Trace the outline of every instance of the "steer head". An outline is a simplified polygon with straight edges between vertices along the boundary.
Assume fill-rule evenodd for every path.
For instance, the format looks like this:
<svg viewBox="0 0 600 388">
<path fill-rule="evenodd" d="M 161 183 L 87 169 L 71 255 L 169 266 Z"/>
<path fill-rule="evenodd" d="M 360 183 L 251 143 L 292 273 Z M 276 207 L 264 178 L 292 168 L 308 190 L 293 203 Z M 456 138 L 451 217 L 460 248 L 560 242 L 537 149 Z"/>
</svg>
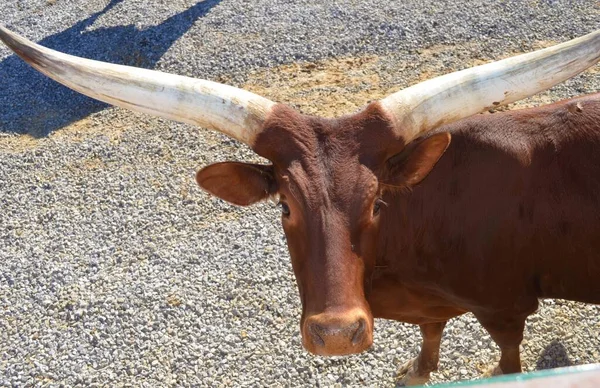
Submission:
<svg viewBox="0 0 600 388">
<path fill-rule="evenodd" d="M 426 133 L 442 125 L 535 94 L 584 70 L 600 59 L 600 31 L 550 48 L 439 77 L 402 90 L 368 106 L 356 114 L 333 120 L 305 116 L 286 106 L 240 89 L 208 81 L 89 60 L 60 53 L 37 45 L 1 27 L 0 39 L 36 69 L 71 88 L 94 98 L 123 107 L 217 130 L 247 144 L 257 153 L 270 161 L 270 166 L 232 162 L 214 164 L 199 171 L 196 180 L 205 190 L 233 204 L 247 206 L 270 197 L 278 197 L 282 211 L 282 221 L 303 306 L 301 325 L 304 346 L 312 353 L 327 355 L 343 355 L 362 351 L 372 344 L 373 318 L 367 300 L 368 282 L 374 267 L 380 213 L 387 207 L 380 199 L 385 190 L 404 190 L 418 184 L 431 171 L 450 143 L 450 134 L 442 132 L 431 135 Z"/>
<path fill-rule="evenodd" d="M 277 105 L 265 122 L 263 129 L 253 145 L 253 150 L 273 163 L 269 166 L 229 162 L 215 164 L 198 171 L 197 178 L 199 185 L 212 194 L 237 205 L 249 205 L 273 196 L 278 198 L 282 212 L 281 220 L 286 236 L 303 308 L 301 330 L 305 348 L 314 354 L 333 355 L 356 353 L 369 347 L 372 342 L 373 317 L 365 297 L 365 287 L 375 263 L 375 246 L 380 212 L 386 209 L 380 198 L 383 190 L 403 188 L 418 183 L 430 170 L 449 144 L 450 136 L 446 133 L 416 142 L 417 147 L 405 147 L 404 139 L 398 138 L 391 120 L 378 103 L 373 103 L 360 113 L 336 120 L 304 116 L 283 105 Z"/>
</svg>

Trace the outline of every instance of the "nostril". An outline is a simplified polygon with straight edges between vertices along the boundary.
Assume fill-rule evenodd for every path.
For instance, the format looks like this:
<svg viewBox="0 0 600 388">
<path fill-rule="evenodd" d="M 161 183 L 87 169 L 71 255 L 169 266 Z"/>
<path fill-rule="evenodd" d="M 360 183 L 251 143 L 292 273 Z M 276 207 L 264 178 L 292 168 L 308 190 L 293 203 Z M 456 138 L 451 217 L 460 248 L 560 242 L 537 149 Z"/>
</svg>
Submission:
<svg viewBox="0 0 600 388">
<path fill-rule="evenodd" d="M 317 324 L 310 324 L 309 327 L 309 332 L 312 338 L 315 345 L 324 346 L 325 346 L 325 343 L 321 335 L 322 335 L 323 331 L 323 328 Z"/>
<path fill-rule="evenodd" d="M 356 345 L 363 341 L 366 327 L 366 323 L 365 320 L 361 319 L 360 321 L 355 324 L 358 326 L 352 338 L 352 345 Z"/>
</svg>

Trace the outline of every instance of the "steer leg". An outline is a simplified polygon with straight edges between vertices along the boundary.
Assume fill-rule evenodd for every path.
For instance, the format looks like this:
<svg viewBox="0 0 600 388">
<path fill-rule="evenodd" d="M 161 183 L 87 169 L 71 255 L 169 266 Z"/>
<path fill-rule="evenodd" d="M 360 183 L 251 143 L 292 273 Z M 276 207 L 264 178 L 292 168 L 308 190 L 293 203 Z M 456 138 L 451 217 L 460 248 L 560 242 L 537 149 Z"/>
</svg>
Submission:
<svg viewBox="0 0 600 388">
<path fill-rule="evenodd" d="M 429 380 L 431 372 L 437 370 L 439 358 L 439 351 L 442 333 L 447 321 L 442 322 L 423 324 L 419 325 L 422 335 L 422 346 L 418 356 L 404 364 L 400 369 L 398 373 L 399 382 L 400 386 L 419 385 L 425 384 Z"/>
<path fill-rule="evenodd" d="M 500 348 L 501 352 L 501 357 L 497 366 L 485 373 L 485 377 L 504 374 L 521 373 L 521 366 L 519 346 L 522 341 L 525 322 L 527 316 L 514 315 L 510 317 L 477 317 L 482 325 L 488 332 L 492 338 Z"/>
</svg>

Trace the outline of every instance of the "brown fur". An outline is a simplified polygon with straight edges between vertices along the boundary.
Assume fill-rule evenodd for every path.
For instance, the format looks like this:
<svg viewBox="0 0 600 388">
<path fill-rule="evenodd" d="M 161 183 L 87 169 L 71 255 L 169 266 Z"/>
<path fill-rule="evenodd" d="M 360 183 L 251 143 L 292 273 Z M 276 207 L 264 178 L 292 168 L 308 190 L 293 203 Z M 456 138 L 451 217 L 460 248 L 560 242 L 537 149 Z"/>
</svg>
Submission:
<svg viewBox="0 0 600 388">
<path fill-rule="evenodd" d="M 600 304 L 600 199 L 600 93 L 539 108 L 476 116 L 441 128 L 406 145 L 376 102 L 358 114 L 331 121 L 302 115 L 284 106 L 277 106 L 255 143 L 254 151 L 274 162 L 268 179 L 273 192 L 277 191 L 291 214 L 281 217 L 303 305 L 301 328 L 306 349 L 319 354 L 347 354 L 364 350 L 371 344 L 373 316 L 420 324 L 425 339 L 420 356 L 406 367 L 407 382 L 424 382 L 436 365 L 441 330 L 448 319 L 472 311 L 503 351 L 497 372 L 511 373 L 521 371 L 518 350 L 526 317 L 537 309 L 539 298 L 552 297 Z M 206 187 L 217 196 L 230 200 L 227 193 Z M 199 182 L 214 168 L 210 166 L 199 172 Z M 246 189 L 254 202 L 257 190 Z"/>
</svg>

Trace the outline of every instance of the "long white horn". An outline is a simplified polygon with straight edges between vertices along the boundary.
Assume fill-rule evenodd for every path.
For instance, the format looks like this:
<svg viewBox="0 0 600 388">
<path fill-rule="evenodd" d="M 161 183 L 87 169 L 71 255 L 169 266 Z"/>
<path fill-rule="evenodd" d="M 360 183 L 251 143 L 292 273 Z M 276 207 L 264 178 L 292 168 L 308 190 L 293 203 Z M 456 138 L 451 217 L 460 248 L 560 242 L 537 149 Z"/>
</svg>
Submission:
<svg viewBox="0 0 600 388">
<path fill-rule="evenodd" d="M 436 128 L 443 124 L 449 123 L 495 107 L 508 104 L 535 94 L 551 87 L 580 73 L 600 60 L 600 30 L 585 36 L 545 49 L 513 57 L 438 77 L 412 86 L 391 95 L 380 101 L 385 110 L 394 118 L 398 133 L 408 141 L 422 133 Z"/>
<path fill-rule="evenodd" d="M 0 26 L 0 39 L 29 64 L 39 71 L 70 88 L 95 99 L 132 110 L 213 129 L 252 146 L 257 135 L 261 131 L 263 122 L 275 103 L 265 98 L 237 88 L 213 82 L 149 70 L 85 59 L 55 51 L 36 44 Z"/>
</svg>

